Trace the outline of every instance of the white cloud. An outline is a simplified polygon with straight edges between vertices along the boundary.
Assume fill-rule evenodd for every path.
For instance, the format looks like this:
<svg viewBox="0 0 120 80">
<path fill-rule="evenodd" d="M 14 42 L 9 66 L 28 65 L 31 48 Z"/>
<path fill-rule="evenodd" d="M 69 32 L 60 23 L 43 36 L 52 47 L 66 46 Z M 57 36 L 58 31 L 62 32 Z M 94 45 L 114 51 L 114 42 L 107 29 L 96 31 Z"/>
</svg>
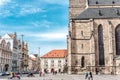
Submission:
<svg viewBox="0 0 120 80">
<path fill-rule="evenodd" d="M 37 34 L 33 35 L 31 35 L 40 39 L 38 40 L 42 40 L 53 41 L 58 41 L 65 40 L 66 39 L 66 35 L 68 34 L 65 33 L 40 33 L 42 34 Z"/>
<path fill-rule="evenodd" d="M 42 9 L 37 7 L 22 7 L 19 13 L 19 15 L 34 14 L 35 13 L 41 12 L 45 12 L 46 11 Z"/>
<path fill-rule="evenodd" d="M 12 1 L 10 0 L 0 0 L 0 6 L 2 6 Z"/>
<path fill-rule="evenodd" d="M 63 5 L 67 5 L 68 4 L 68 0 L 43 0 L 46 2 L 50 4 L 56 4 Z"/>
<path fill-rule="evenodd" d="M 40 41 L 65 41 L 66 40 L 66 36 L 68 33 L 67 34 L 67 29 L 63 29 L 65 28 L 61 29 L 56 29 L 56 32 L 55 30 L 53 31 L 44 32 L 43 34 L 43 32 L 39 33 L 32 33 L 34 32 L 30 33 L 24 33 L 25 35 L 29 37 L 33 37 L 35 39 L 33 40 Z"/>
<path fill-rule="evenodd" d="M 4 18 L 5 17 L 13 15 L 9 10 L 5 10 L 0 12 L 0 16 Z"/>
<path fill-rule="evenodd" d="M 38 21 L 30 23 L 35 27 L 41 27 L 50 28 L 50 25 L 54 24 L 53 23 L 49 21 L 45 20 L 41 21 Z"/>
</svg>

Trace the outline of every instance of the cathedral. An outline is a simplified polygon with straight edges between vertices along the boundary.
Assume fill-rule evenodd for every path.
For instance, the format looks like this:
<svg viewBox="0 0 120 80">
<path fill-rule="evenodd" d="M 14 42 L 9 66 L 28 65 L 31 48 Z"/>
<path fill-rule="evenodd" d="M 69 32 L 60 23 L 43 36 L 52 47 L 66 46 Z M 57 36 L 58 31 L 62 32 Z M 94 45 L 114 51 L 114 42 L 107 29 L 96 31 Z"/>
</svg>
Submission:
<svg viewBox="0 0 120 80">
<path fill-rule="evenodd" d="M 86 70 L 91 71 L 95 74 L 120 74 L 120 0 L 69 0 L 69 34 L 67 37 L 68 58 L 68 74 L 84 74 Z"/>
</svg>

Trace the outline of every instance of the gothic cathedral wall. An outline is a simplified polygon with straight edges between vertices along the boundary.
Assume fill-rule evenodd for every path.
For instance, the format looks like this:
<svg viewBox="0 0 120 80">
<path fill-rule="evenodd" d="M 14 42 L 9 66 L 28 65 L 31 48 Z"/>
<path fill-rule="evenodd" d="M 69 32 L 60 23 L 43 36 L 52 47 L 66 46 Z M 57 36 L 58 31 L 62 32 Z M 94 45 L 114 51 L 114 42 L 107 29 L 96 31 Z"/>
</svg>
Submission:
<svg viewBox="0 0 120 80">
<path fill-rule="evenodd" d="M 84 10 L 86 7 L 86 0 L 69 0 L 69 19 L 76 17 L 78 15 L 83 11 L 84 11 Z"/>
</svg>

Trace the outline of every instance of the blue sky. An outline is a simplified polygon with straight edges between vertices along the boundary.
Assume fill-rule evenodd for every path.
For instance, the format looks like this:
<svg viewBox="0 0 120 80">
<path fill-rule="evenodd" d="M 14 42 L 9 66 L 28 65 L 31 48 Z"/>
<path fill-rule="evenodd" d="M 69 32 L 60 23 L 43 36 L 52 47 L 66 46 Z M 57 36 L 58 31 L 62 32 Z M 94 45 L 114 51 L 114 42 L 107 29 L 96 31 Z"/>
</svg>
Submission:
<svg viewBox="0 0 120 80">
<path fill-rule="evenodd" d="M 67 48 L 66 37 L 68 30 L 68 0 L 0 0 L 0 35 L 4 35 L 6 33 L 12 33 L 17 32 L 18 37 L 20 40 L 21 36 L 19 35 L 24 34 L 24 41 L 28 42 L 29 46 L 29 54 L 34 53 L 38 53 L 38 47 L 40 47 L 40 55 L 42 55 L 54 49 L 65 49 Z"/>
</svg>

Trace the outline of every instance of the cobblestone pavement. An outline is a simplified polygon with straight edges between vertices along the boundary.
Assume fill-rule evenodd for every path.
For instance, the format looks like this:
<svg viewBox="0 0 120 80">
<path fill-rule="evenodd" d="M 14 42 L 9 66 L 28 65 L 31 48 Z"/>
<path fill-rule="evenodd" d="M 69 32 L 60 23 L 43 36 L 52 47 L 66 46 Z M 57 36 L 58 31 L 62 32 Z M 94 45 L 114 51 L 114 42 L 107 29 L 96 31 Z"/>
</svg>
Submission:
<svg viewBox="0 0 120 80">
<path fill-rule="evenodd" d="M 65 75 L 61 74 L 54 75 L 50 74 L 47 74 L 47 75 L 40 77 L 38 76 L 40 75 L 35 75 L 35 77 L 21 77 L 21 80 L 85 80 L 84 75 L 71 75 L 63 74 Z M 93 75 L 93 80 L 120 80 L 120 75 Z M 9 80 L 6 78 L 2 79 L 0 79 L 1 80 Z M 11 79 L 14 80 L 19 80 L 17 79 Z"/>
</svg>

